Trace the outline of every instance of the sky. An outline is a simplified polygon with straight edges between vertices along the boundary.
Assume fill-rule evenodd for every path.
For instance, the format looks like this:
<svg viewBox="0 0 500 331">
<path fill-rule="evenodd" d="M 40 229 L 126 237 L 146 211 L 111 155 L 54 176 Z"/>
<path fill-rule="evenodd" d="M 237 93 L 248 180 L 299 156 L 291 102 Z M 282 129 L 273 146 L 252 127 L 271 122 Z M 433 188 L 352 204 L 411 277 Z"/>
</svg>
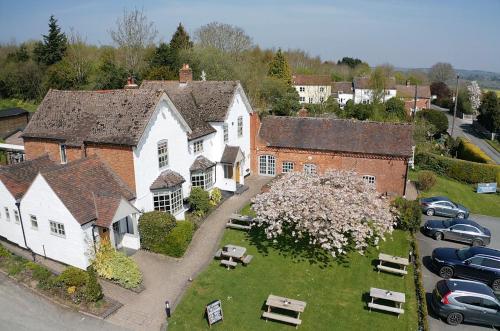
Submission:
<svg viewBox="0 0 500 331">
<path fill-rule="evenodd" d="M 63 0 L 0 0 L 0 42 L 21 42 L 30 39 L 40 39 L 42 33 L 46 33 L 49 16 L 53 13 L 66 33 L 72 28 L 86 38 L 87 42 L 99 45 L 112 44 L 109 31 L 115 27 L 117 18 L 123 15 L 124 9 L 143 9 L 150 20 L 154 22 L 159 33 L 159 40 L 168 41 L 180 21 L 191 35 L 199 26 L 215 21 L 241 26 L 255 43 L 264 48 L 302 49 L 314 56 L 318 55 L 324 60 L 337 60 L 345 56 L 358 57 L 373 66 L 386 63 L 405 68 L 427 68 L 438 62 L 449 62 L 457 69 L 473 69 L 500 72 L 500 43 L 498 38 L 500 31 L 500 0 L 340 0 L 336 1 L 316 0 L 253 0 L 249 1 L 233 0 L 162 0 L 91 0 L 85 1 Z"/>
</svg>

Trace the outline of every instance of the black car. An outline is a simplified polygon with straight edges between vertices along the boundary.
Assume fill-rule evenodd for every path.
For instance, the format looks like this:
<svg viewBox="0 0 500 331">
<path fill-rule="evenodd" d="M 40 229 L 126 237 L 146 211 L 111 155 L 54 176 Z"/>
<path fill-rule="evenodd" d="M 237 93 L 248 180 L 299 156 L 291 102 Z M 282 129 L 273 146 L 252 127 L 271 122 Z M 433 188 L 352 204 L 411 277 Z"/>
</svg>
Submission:
<svg viewBox="0 0 500 331">
<path fill-rule="evenodd" d="M 464 242 L 472 245 L 473 246 L 485 246 L 489 244 L 491 239 L 491 234 L 490 230 L 471 220 L 459 219 L 451 219 L 447 220 L 430 220 L 426 222 L 423 228 L 423 232 L 427 235 L 439 240 L 444 239 Z"/>
<path fill-rule="evenodd" d="M 445 248 L 437 248 L 432 251 L 432 264 L 441 277 L 447 279 L 454 277 L 462 278 L 480 281 L 489 285 L 496 291 L 500 291 L 500 251 L 483 247 L 472 247 L 463 249 Z"/>
<path fill-rule="evenodd" d="M 442 318 L 444 318 L 449 325 L 457 325 L 466 322 L 481 324 L 492 326 L 500 326 L 500 303 L 494 292 L 486 285 L 478 282 L 454 279 L 437 281 L 436 287 L 432 294 L 432 300 L 430 300 L 430 304 L 434 312 Z"/>
</svg>

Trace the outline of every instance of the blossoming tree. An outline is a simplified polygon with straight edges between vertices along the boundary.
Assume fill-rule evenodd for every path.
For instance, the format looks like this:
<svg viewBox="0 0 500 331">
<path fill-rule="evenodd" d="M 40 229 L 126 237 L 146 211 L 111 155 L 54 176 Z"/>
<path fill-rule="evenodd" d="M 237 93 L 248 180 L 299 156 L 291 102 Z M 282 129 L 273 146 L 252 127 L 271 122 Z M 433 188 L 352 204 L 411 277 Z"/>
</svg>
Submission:
<svg viewBox="0 0 500 331">
<path fill-rule="evenodd" d="M 315 175 L 293 172 L 276 179 L 270 186 L 269 191 L 256 196 L 253 200 L 253 208 L 257 216 L 256 226 L 263 227 L 268 239 L 278 239 L 284 236 L 296 237 L 296 241 L 305 239 L 311 244 L 322 248 L 334 255 L 345 253 L 348 246 L 352 245 L 357 250 L 361 252 L 372 242 L 376 243 L 387 233 L 392 232 L 395 221 L 395 216 L 391 210 L 388 200 L 377 193 L 373 184 L 366 183 L 360 176 L 353 172 L 339 171 L 330 171 L 323 175 Z"/>
<path fill-rule="evenodd" d="M 474 112 L 474 114 L 476 114 L 480 106 L 481 102 L 481 97 L 482 93 L 477 81 L 472 81 L 467 87 L 469 95 L 469 100 L 472 108 Z"/>
</svg>

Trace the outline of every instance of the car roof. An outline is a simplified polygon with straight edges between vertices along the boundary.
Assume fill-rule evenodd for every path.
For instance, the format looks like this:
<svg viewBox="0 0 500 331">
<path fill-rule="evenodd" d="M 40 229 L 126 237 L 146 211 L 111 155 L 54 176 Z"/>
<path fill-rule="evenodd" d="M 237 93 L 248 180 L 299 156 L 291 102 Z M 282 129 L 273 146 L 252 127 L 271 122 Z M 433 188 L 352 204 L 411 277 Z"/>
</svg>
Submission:
<svg viewBox="0 0 500 331">
<path fill-rule="evenodd" d="M 460 219 L 456 218 L 451 220 L 453 223 L 454 224 L 460 224 L 471 225 L 476 227 L 480 229 L 484 228 L 479 224 L 471 220 L 467 219 Z"/>
<path fill-rule="evenodd" d="M 455 291 L 470 292 L 477 293 L 490 296 L 495 297 L 493 290 L 485 284 L 480 282 L 464 280 L 453 279 L 449 279 L 445 281 L 447 286 L 452 292 Z"/>
<path fill-rule="evenodd" d="M 421 200 L 428 201 L 436 202 L 441 201 L 452 201 L 448 198 L 443 196 L 435 196 L 437 197 L 432 197 L 424 198 Z"/>
<path fill-rule="evenodd" d="M 474 255 L 486 255 L 493 256 L 499 258 L 500 258 L 500 251 L 491 248 L 481 247 L 471 247 L 469 249 L 473 256 Z"/>
</svg>

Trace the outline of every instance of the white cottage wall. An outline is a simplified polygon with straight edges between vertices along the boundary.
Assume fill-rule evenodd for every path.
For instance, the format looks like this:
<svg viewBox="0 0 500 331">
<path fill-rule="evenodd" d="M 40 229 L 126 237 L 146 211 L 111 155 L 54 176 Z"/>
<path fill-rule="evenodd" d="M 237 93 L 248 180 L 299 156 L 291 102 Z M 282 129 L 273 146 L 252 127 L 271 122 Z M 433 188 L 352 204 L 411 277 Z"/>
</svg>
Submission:
<svg viewBox="0 0 500 331">
<path fill-rule="evenodd" d="M 24 242 L 22 231 L 21 224 L 15 222 L 15 210 L 17 210 L 14 197 L 3 183 L 0 180 L 0 235 L 10 241 L 17 244 L 22 247 L 25 247 Z M 7 220 L 7 216 L 5 210 L 6 207 L 9 211 L 9 220 Z"/>
</svg>

